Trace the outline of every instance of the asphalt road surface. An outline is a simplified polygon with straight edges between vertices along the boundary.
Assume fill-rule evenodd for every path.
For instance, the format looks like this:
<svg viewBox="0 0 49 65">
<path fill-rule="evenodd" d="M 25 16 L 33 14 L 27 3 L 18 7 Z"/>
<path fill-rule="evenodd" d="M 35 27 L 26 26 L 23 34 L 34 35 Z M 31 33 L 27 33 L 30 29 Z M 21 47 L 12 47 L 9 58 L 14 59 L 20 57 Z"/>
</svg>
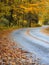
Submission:
<svg viewBox="0 0 49 65">
<path fill-rule="evenodd" d="M 38 27 L 40 28 L 36 27 L 38 28 L 24 28 L 17 30 L 16 30 L 11 33 L 11 37 L 14 42 L 17 42 L 19 47 L 25 50 L 27 50 L 27 51 L 35 54 L 38 59 L 39 57 L 41 61 L 40 62 L 46 65 L 49 65 L 49 36 L 48 36 L 44 34 L 40 31 L 42 28 L 45 28 L 43 27 Z"/>
</svg>

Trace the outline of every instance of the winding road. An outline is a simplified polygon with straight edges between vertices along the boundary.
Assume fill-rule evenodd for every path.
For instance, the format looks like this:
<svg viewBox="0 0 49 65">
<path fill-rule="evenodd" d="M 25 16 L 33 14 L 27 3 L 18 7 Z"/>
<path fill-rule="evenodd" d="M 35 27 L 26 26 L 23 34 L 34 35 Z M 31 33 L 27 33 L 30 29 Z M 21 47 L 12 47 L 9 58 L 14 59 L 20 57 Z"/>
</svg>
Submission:
<svg viewBox="0 0 49 65">
<path fill-rule="evenodd" d="M 39 31 L 43 28 L 45 27 L 38 27 L 40 28 L 36 27 L 38 28 L 27 28 L 16 30 L 11 33 L 11 37 L 14 42 L 17 42 L 19 47 L 23 49 L 28 51 L 29 52 L 34 53 L 36 56 L 37 57 L 41 59 L 41 61 L 40 62 L 46 65 L 49 65 L 49 36 L 46 35 Z M 41 65 L 42 65 L 42 64 L 41 63 Z"/>
</svg>

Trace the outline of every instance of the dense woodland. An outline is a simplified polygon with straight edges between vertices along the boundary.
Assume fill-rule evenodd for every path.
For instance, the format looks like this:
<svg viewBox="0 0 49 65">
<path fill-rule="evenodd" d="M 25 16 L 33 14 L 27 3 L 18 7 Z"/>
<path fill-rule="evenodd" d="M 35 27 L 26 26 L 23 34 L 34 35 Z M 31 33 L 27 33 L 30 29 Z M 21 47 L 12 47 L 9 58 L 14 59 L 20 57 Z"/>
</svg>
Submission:
<svg viewBox="0 0 49 65">
<path fill-rule="evenodd" d="M 49 24 L 49 0 L 0 0 L 0 26 L 6 26 L 6 27 L 10 27 L 10 26 L 32 27 L 35 24 L 36 26 L 39 26 L 43 24 Z M 39 25 L 39 24 L 41 24 Z"/>
</svg>

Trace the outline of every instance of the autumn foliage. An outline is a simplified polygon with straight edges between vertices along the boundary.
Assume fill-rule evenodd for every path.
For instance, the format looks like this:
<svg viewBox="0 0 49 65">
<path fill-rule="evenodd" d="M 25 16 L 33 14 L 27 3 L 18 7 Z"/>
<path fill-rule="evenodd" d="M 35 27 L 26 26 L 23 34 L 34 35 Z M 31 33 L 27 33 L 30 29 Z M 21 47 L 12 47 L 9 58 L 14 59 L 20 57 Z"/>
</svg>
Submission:
<svg viewBox="0 0 49 65">
<path fill-rule="evenodd" d="M 16 26 L 22 26 L 23 27 L 24 26 L 25 27 L 31 26 L 31 23 L 36 23 L 36 22 L 40 24 L 43 24 L 45 21 L 47 22 L 49 21 L 49 15 L 48 15 L 49 14 L 49 0 L 34 0 L 34 1 L 33 0 L 0 0 L 0 24 L 1 24 L 1 27 L 3 25 L 5 26 L 7 25 L 7 26 L 13 26 L 13 25 L 16 25 Z M 29 18 L 27 19 L 27 16 L 29 16 Z M 31 14 L 28 14 L 30 12 Z M 4 23 L 2 23 L 2 20 Z M 25 23 L 24 21 L 26 21 Z M 28 20 L 29 20 L 29 21 Z M 29 25 L 30 24 L 30 25 Z"/>
</svg>

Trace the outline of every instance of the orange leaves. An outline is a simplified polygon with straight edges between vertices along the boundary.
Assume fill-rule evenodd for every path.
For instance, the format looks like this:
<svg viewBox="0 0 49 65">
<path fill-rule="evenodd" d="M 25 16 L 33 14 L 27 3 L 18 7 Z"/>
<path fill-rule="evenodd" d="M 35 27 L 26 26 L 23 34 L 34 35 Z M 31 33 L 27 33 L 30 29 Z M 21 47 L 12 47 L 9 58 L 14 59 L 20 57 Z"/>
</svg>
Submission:
<svg viewBox="0 0 49 65">
<path fill-rule="evenodd" d="M 4 30 L 3 33 L 1 32 L 2 37 L 0 37 L 0 65 L 4 64 L 4 65 L 8 65 L 9 63 L 10 65 L 15 65 L 18 64 L 18 65 L 22 65 L 24 63 L 25 60 L 25 63 L 30 63 L 30 62 L 26 62 L 28 58 L 29 59 L 29 58 L 26 57 L 27 51 L 25 51 L 17 47 L 17 45 L 14 42 L 12 42 L 7 38 L 7 34 L 4 34 L 5 32 Z M 4 37 L 3 35 L 5 35 Z M 7 31 L 6 32 L 7 32 Z M 9 32 L 8 32 L 9 33 Z M 3 34 L 3 35 L 2 34 Z"/>
</svg>

